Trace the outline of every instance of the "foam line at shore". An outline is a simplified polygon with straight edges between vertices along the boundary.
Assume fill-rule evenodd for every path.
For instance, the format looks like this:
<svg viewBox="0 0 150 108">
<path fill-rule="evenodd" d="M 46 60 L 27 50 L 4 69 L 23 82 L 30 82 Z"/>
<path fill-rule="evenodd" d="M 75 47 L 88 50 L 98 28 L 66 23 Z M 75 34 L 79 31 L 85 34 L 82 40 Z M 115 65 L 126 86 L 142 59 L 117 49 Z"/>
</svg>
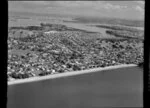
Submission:
<svg viewBox="0 0 150 108">
<path fill-rule="evenodd" d="M 11 81 L 8 81 L 8 85 L 20 84 L 24 83 L 28 83 L 38 81 L 50 79 L 53 79 L 58 78 L 71 76 L 84 74 L 89 73 L 91 73 L 101 71 L 110 70 L 115 69 L 129 67 L 133 67 L 138 65 L 132 64 L 124 64 L 122 65 L 110 66 L 102 68 L 102 67 L 85 70 L 77 71 L 68 72 L 55 74 L 51 74 L 46 76 L 40 76 L 32 77 L 24 79 L 20 79 Z"/>
</svg>

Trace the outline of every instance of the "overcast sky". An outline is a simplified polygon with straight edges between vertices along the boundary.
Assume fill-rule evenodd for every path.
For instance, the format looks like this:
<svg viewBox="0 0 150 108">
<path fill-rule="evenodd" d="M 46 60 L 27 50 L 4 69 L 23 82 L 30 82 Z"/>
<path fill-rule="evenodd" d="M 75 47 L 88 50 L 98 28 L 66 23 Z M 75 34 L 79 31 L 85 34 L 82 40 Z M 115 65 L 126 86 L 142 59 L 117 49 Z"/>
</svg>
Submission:
<svg viewBox="0 0 150 108">
<path fill-rule="evenodd" d="M 40 13 L 52 13 L 59 14 L 78 15 L 85 15 L 103 17 L 115 17 L 119 18 L 138 19 L 144 19 L 144 8 L 145 2 L 143 1 L 9 1 L 8 3 L 9 11 L 29 12 Z"/>
</svg>

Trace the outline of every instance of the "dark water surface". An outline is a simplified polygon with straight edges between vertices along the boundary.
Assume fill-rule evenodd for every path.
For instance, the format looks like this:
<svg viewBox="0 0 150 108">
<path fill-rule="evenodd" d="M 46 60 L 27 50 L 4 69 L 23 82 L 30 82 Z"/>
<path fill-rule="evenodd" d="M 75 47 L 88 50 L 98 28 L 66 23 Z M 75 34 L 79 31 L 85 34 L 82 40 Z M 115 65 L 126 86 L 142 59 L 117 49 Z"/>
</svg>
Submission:
<svg viewBox="0 0 150 108">
<path fill-rule="evenodd" d="M 110 107 L 142 107 L 143 105 L 143 70 L 137 67 L 130 67 L 128 68 L 123 68 L 111 70 L 106 70 L 106 71 L 90 73 L 79 75 L 53 79 L 39 81 L 21 84 L 11 85 L 8 86 L 8 101 L 7 108 L 89 108 Z"/>
</svg>

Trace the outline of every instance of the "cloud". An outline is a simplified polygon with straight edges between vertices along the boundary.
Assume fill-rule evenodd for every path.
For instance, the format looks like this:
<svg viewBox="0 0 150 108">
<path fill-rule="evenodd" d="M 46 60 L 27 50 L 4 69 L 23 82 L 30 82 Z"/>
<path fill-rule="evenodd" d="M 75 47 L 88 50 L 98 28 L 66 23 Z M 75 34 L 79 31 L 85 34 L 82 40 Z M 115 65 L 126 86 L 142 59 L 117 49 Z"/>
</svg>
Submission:
<svg viewBox="0 0 150 108">
<path fill-rule="evenodd" d="M 107 3 L 103 5 L 105 9 L 116 9 L 114 10 L 119 9 L 123 9 L 127 8 L 127 6 L 115 5 L 109 4 L 111 3 Z"/>
<path fill-rule="evenodd" d="M 20 2 L 30 4 L 39 5 L 47 5 L 48 2 L 46 1 L 22 1 Z"/>
<path fill-rule="evenodd" d="M 135 10 L 139 11 L 141 14 L 144 14 L 144 9 L 141 7 L 137 5 L 136 7 L 135 5 Z"/>
<path fill-rule="evenodd" d="M 120 9 L 124 9 L 128 7 L 126 6 L 116 5 L 109 3 L 104 2 L 106 1 L 85 1 L 87 2 L 83 1 L 60 1 L 56 2 L 56 3 L 63 7 L 67 7 L 68 9 L 68 7 L 73 8 L 79 9 L 78 8 L 82 9 L 80 8 L 85 9 L 86 7 L 87 11 L 89 9 L 93 10 L 91 9 L 95 10 L 94 9 L 98 10 L 102 9 L 113 10 L 111 9 L 115 10 Z"/>
<path fill-rule="evenodd" d="M 54 3 L 57 3 L 57 5 L 62 6 L 62 7 L 71 7 L 71 8 L 83 7 L 83 8 L 87 8 L 92 6 L 96 6 L 96 3 L 97 5 L 99 4 L 100 5 L 102 1 L 99 1 L 97 2 L 97 1 L 58 1 Z M 98 4 L 97 3 L 98 3 Z"/>
<path fill-rule="evenodd" d="M 144 5 L 145 3 L 145 1 L 144 0 L 142 1 L 136 1 L 136 3 Z"/>
<path fill-rule="evenodd" d="M 114 10 L 120 9 L 124 9 L 128 7 L 126 6 L 116 5 L 109 3 L 108 3 L 104 1 L 19 1 L 15 2 L 9 2 L 9 4 L 14 4 L 14 6 L 14 8 L 17 6 L 19 6 L 20 3 L 20 7 L 26 8 L 26 6 L 28 10 L 29 8 L 34 9 L 41 8 L 45 9 L 48 8 L 46 9 L 58 8 L 62 9 L 63 8 L 72 9 L 70 10 L 75 9 L 88 9 L 86 10 L 92 9 L 90 10 L 94 9 L 93 10 L 97 9 L 95 10 L 104 9 L 110 10 L 113 9 L 113 10 L 116 9 Z M 15 5 L 15 4 L 19 4 L 17 5 Z"/>
<path fill-rule="evenodd" d="M 142 15 L 144 12 L 144 6 L 142 5 L 140 5 L 144 3 L 144 1 L 134 1 L 130 2 L 114 1 L 10 1 L 8 2 L 9 6 L 9 10 L 12 11 L 12 10 L 17 11 L 23 11 L 39 13 L 49 13 L 63 14 L 72 15 L 76 15 L 101 16 L 99 17 L 104 16 L 113 17 L 113 16 L 125 18 L 123 17 L 133 18 L 131 17 L 137 18 L 137 16 Z"/>
</svg>

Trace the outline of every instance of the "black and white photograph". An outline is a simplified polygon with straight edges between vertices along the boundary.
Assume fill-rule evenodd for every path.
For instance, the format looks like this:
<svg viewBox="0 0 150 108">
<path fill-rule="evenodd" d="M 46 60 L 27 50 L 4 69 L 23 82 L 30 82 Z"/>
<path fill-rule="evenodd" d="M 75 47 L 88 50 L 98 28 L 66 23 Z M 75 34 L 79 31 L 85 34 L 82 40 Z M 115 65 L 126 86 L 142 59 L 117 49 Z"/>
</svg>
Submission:
<svg viewBox="0 0 150 108">
<path fill-rule="evenodd" d="M 143 107 L 143 81 L 144 47 L 144 43 L 145 35 L 144 31 L 145 7 L 145 1 L 141 0 L 115 1 L 111 0 L 81 1 L 61 1 L 8 1 L 8 32 L 7 45 L 8 49 L 7 62 L 7 108 L 89 108 L 118 107 Z"/>
</svg>

